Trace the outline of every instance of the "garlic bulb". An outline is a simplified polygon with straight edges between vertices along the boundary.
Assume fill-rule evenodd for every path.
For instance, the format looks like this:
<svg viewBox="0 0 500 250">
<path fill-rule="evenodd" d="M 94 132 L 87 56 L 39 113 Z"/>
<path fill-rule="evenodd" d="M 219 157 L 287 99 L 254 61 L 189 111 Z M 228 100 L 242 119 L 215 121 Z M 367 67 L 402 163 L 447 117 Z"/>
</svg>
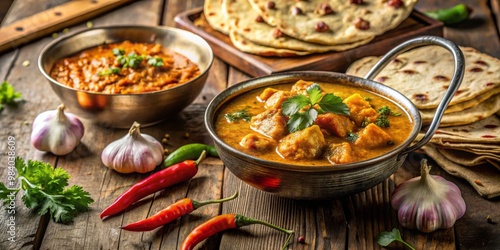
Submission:
<svg viewBox="0 0 500 250">
<path fill-rule="evenodd" d="M 65 155 L 73 151 L 80 142 L 84 134 L 84 127 L 81 121 L 73 114 L 64 112 L 65 107 L 63 103 L 55 110 L 46 111 L 38 115 L 35 119 L 32 126 L 31 143 L 36 149 L 43 151 L 50 152 L 56 155 Z"/>
<path fill-rule="evenodd" d="M 466 209 L 466 205 L 459 189 L 454 183 L 448 181 L 440 176 L 434 175 L 430 175 L 429 172 L 431 167 L 427 165 L 427 160 L 422 158 L 421 165 L 421 176 L 413 178 L 397 186 L 393 192 L 392 197 L 391 204 L 394 209 L 398 211 L 398 218 L 403 227 L 412 229 L 417 228 L 419 231 L 428 233 L 440 228 L 444 229 L 452 227 L 457 219 L 461 218 L 464 214 Z"/>
<path fill-rule="evenodd" d="M 143 173 L 149 172 L 155 169 L 155 167 L 162 163 L 163 159 L 163 147 L 160 142 L 150 135 L 140 133 L 140 123 L 134 122 L 127 135 L 107 145 L 102 152 L 101 159 L 105 166 L 118 172 L 123 173 L 130 173 L 134 172 Z"/>
</svg>

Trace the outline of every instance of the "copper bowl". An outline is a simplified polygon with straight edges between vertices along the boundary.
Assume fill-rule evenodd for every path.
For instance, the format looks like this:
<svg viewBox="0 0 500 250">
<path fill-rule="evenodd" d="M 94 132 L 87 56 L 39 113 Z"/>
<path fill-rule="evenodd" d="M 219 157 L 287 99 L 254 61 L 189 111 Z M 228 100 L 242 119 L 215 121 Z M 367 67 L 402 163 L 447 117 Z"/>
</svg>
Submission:
<svg viewBox="0 0 500 250">
<path fill-rule="evenodd" d="M 281 73 L 248 80 L 237 84 L 225 90 L 215 97 L 208 106 L 205 116 L 205 124 L 221 158 L 227 168 L 237 177 L 246 183 L 256 188 L 279 196 L 297 199 L 321 199 L 336 198 L 354 194 L 368 189 L 387 179 L 404 161 L 408 153 L 419 148 L 429 141 L 437 128 L 447 106 L 460 84 L 463 76 L 464 66 L 463 54 L 457 46 L 441 37 L 426 36 L 410 40 L 398 46 L 386 54 L 367 75 L 366 79 L 339 73 L 312 71 Z M 291 165 L 264 160 L 239 151 L 231 147 L 218 137 L 215 131 L 215 120 L 221 107 L 230 100 L 246 92 L 257 88 L 266 87 L 284 83 L 293 83 L 301 79 L 308 81 L 333 82 L 347 85 L 377 93 L 390 99 L 401 106 L 409 115 L 414 125 L 409 137 L 399 146 L 386 154 L 370 159 L 349 164 L 314 166 Z M 445 96 L 439 105 L 434 119 L 424 137 L 420 141 L 414 142 L 421 128 L 422 123 L 419 111 L 413 103 L 402 94 L 391 88 L 371 80 L 385 65 L 400 53 L 421 45 L 434 44 L 442 46 L 450 51 L 455 56 L 455 70 L 453 78 Z"/>
<path fill-rule="evenodd" d="M 213 61 L 213 51 L 206 41 L 200 37 L 190 32 L 176 28 L 160 26 L 109 26 L 84 30 L 58 39 L 47 45 L 40 54 L 38 62 L 39 69 L 49 82 L 52 89 L 71 112 L 80 117 L 106 127 L 123 128 L 129 128 L 135 120 L 143 126 L 147 126 L 158 123 L 179 112 L 193 102 L 203 88 Z M 199 66 L 201 74 L 193 80 L 169 89 L 153 92 L 134 94 L 106 94 L 74 89 L 54 80 L 49 74 L 55 62 L 60 59 L 69 56 L 86 49 L 107 43 L 119 42 L 126 40 L 133 42 L 160 43 L 164 47 L 184 55 Z"/>
</svg>

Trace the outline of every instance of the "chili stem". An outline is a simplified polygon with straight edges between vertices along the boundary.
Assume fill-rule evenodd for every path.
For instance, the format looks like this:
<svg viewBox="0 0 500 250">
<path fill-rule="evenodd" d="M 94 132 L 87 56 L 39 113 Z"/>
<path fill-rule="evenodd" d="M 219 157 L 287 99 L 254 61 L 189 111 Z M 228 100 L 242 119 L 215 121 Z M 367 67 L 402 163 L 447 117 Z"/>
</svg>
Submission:
<svg viewBox="0 0 500 250">
<path fill-rule="evenodd" d="M 234 192 L 236 193 L 231 196 L 226 198 L 214 200 L 198 201 L 191 200 L 193 205 L 194 209 L 196 209 L 200 207 L 208 204 L 219 203 L 220 203 L 234 199 L 237 197 L 238 197 L 238 192 Z"/>
<path fill-rule="evenodd" d="M 267 222 L 247 217 L 237 214 L 235 217 L 237 226 L 240 227 L 252 224 L 260 224 L 277 230 L 285 233 L 289 235 L 282 249 L 285 249 L 289 244 L 291 238 L 294 233 L 294 231 L 292 230 L 288 230 L 277 226 Z"/>
<path fill-rule="evenodd" d="M 199 158 L 195 161 L 195 165 L 197 166 L 199 165 L 201 161 L 205 159 L 207 154 L 206 150 L 203 150 Z"/>
</svg>

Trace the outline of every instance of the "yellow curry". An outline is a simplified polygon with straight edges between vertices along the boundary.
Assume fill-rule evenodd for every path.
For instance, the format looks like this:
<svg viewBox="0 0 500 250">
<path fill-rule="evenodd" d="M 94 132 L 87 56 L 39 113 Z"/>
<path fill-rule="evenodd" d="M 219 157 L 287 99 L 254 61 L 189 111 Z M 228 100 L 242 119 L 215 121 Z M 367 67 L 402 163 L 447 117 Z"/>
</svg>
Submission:
<svg viewBox="0 0 500 250">
<path fill-rule="evenodd" d="M 222 107 L 217 117 L 215 128 L 218 135 L 224 142 L 238 150 L 266 160 L 281 162 L 288 164 L 314 165 L 345 164 L 366 160 L 386 153 L 404 142 L 410 134 L 414 124 L 407 113 L 392 101 L 375 93 L 345 85 L 332 83 L 318 83 L 300 80 L 295 83 L 277 85 L 267 88 L 252 90 L 231 100 Z"/>
</svg>

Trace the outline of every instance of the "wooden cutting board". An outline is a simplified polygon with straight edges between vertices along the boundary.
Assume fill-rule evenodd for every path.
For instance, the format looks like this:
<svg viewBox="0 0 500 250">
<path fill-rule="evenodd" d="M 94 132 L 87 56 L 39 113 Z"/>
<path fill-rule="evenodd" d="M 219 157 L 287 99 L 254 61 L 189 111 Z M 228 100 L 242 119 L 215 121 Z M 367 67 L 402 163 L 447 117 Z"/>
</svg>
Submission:
<svg viewBox="0 0 500 250">
<path fill-rule="evenodd" d="M 278 57 L 265 57 L 249 54 L 241 51 L 234 47 L 230 41 L 229 37 L 211 28 L 207 23 L 202 14 L 203 8 L 196 8 L 179 14 L 175 18 L 176 26 L 187 30 L 199 35 L 207 41 L 211 46 L 215 55 L 227 63 L 254 77 L 266 75 L 279 72 L 303 70 L 316 70 L 344 72 L 352 62 L 363 57 L 372 55 L 377 56 L 382 55 L 401 43 L 412 38 L 424 35 L 428 35 L 443 36 L 443 23 L 430 18 L 415 10 L 411 13 L 409 17 L 397 27 L 377 37 L 369 43 L 356 48 L 340 52 L 319 53 L 306 56 L 282 58 Z"/>
<path fill-rule="evenodd" d="M 63 30 L 69 26 L 79 23 L 106 12 L 128 2 L 132 2 L 134 0 L 75 0 L 60 5 L 20 20 L 9 25 L 0 28 L 0 52 L 16 48 L 33 40 L 52 33 Z"/>
</svg>

